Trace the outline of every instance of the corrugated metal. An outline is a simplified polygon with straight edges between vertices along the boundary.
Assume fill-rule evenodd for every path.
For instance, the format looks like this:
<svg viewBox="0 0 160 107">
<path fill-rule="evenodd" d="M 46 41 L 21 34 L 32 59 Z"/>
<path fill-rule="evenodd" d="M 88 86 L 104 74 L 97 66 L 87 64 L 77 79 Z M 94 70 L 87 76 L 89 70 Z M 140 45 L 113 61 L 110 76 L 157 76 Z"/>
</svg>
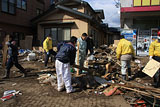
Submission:
<svg viewBox="0 0 160 107">
<path fill-rule="evenodd" d="M 141 0 L 134 0 L 134 6 L 141 6 Z"/>
</svg>

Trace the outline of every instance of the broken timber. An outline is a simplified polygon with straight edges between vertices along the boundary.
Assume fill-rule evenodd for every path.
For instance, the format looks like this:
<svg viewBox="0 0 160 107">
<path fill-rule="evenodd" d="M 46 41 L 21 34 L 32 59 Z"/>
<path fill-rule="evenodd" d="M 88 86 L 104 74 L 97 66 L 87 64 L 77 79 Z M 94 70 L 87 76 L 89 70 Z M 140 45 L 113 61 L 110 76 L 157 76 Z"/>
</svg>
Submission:
<svg viewBox="0 0 160 107">
<path fill-rule="evenodd" d="M 9 35 L 7 35 L 5 39 L 5 41 L 3 47 L 3 58 L 2 67 L 4 68 L 7 61 L 7 53 L 8 47 L 6 43 L 7 42 L 9 41 Z"/>
</svg>

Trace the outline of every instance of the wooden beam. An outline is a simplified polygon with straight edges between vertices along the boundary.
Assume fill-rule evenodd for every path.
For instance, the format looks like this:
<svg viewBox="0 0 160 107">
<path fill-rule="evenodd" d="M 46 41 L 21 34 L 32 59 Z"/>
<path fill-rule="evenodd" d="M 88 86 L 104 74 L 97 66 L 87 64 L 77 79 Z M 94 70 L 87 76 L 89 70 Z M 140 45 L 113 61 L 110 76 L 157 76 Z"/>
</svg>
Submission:
<svg viewBox="0 0 160 107">
<path fill-rule="evenodd" d="M 7 57 L 8 53 L 7 55 L 8 47 L 6 44 L 7 41 L 8 43 L 9 39 L 9 35 L 7 35 L 5 39 L 5 41 L 3 45 L 3 58 L 2 67 L 5 68 L 5 65 L 7 61 Z"/>
</svg>

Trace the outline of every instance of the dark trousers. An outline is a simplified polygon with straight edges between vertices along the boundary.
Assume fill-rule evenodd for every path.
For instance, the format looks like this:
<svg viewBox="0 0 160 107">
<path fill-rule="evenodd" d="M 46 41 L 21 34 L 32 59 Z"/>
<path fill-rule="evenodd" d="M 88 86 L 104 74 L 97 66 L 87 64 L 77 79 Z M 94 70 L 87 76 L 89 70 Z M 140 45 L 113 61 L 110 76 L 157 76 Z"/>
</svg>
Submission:
<svg viewBox="0 0 160 107">
<path fill-rule="evenodd" d="M 51 50 L 49 50 L 49 54 L 48 55 L 46 51 L 45 54 L 45 66 L 47 66 L 50 55 L 52 55 L 56 56 L 57 53 L 55 51 Z"/>
<path fill-rule="evenodd" d="M 89 49 L 86 49 L 86 55 L 88 55 L 88 50 L 90 51 L 90 55 L 91 55 L 95 52 L 93 52 L 93 48 L 89 48 Z"/>
<path fill-rule="evenodd" d="M 18 63 L 18 57 L 17 56 L 13 56 L 8 59 L 6 70 L 7 68 L 7 74 L 5 75 L 9 77 L 10 71 L 10 70 L 13 66 L 13 65 L 17 66 L 15 67 L 19 69 L 21 73 L 25 73 L 25 69 Z"/>
<path fill-rule="evenodd" d="M 154 82 L 156 87 L 160 87 L 160 70 L 158 70 L 154 76 Z M 153 56 L 153 59 L 159 62 L 160 62 L 160 57 L 156 56 Z"/>
</svg>

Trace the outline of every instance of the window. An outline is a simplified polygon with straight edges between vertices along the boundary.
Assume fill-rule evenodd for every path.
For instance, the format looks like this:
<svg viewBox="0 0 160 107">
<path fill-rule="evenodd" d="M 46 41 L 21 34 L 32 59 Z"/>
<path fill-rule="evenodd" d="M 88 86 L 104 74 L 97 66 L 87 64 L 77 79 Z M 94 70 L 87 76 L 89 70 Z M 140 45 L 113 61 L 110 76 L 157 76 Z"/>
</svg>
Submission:
<svg viewBox="0 0 160 107">
<path fill-rule="evenodd" d="M 43 10 L 37 8 L 37 15 L 39 15 L 43 13 Z"/>
<path fill-rule="evenodd" d="M 134 6 L 151 6 L 160 5 L 160 0 L 133 0 L 134 4 Z"/>
<path fill-rule="evenodd" d="M 15 0 L 2 0 L 2 4 L 1 2 L 2 6 L 1 7 L 3 12 L 6 12 L 11 14 L 15 14 Z"/>
<path fill-rule="evenodd" d="M 27 8 L 27 0 L 17 0 L 17 8 L 20 8 L 26 10 Z"/>
<path fill-rule="evenodd" d="M 71 32 L 70 28 L 46 28 L 44 34 L 45 32 L 44 36 L 45 34 L 45 39 L 48 34 L 52 34 L 53 45 L 56 45 L 57 42 L 65 41 L 69 41 L 71 36 Z"/>
<path fill-rule="evenodd" d="M 78 8 L 72 8 L 73 10 L 78 11 Z"/>
</svg>

